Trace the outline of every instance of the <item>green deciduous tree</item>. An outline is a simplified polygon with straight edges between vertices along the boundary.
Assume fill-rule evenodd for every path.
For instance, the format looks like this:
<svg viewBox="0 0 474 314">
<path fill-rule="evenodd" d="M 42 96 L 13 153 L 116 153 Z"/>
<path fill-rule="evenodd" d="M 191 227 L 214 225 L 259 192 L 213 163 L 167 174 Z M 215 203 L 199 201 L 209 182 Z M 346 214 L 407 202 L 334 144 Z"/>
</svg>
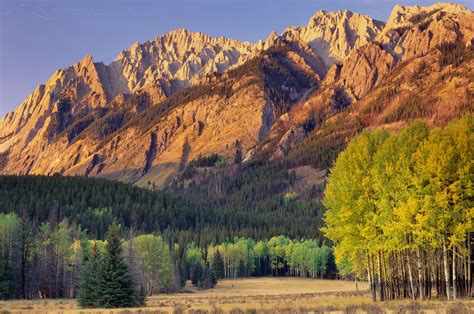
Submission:
<svg viewBox="0 0 474 314">
<path fill-rule="evenodd" d="M 138 260 L 139 267 L 143 274 L 145 290 L 148 295 L 151 295 L 160 292 L 166 291 L 170 288 L 171 282 L 171 258 L 169 248 L 160 236 L 152 235 L 141 235 L 134 238 L 134 244 L 136 252 L 136 257 Z"/>
<path fill-rule="evenodd" d="M 383 131 L 364 132 L 352 140 L 345 151 L 340 154 L 331 170 L 325 193 L 324 203 L 327 207 L 325 235 L 333 241 L 337 264 L 344 274 L 355 273 L 359 276 L 368 276 L 373 299 L 378 293 L 379 299 L 408 297 L 423 299 L 430 297 L 434 289 L 439 297 L 456 298 L 460 295 L 471 296 L 471 233 L 473 229 L 474 133 L 474 115 L 468 115 L 430 133 L 427 126 L 420 122 L 416 122 L 397 133 L 389 134 Z"/>
</svg>

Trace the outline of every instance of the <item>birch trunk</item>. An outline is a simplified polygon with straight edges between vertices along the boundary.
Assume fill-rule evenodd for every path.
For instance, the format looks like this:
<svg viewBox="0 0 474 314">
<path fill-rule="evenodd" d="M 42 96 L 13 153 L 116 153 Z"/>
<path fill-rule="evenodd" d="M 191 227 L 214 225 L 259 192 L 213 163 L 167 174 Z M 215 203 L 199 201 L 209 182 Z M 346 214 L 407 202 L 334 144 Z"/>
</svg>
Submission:
<svg viewBox="0 0 474 314">
<path fill-rule="evenodd" d="M 409 252 L 408 251 L 406 256 L 408 271 L 410 284 L 412 299 L 415 300 L 416 298 L 414 283 L 413 274 L 412 270 L 409 256 Z"/>
<path fill-rule="evenodd" d="M 420 300 L 424 300 L 424 292 L 423 275 L 422 260 L 422 256 L 421 247 L 418 247 L 417 252 L 417 258 L 418 272 L 419 290 L 419 298 Z"/>
<path fill-rule="evenodd" d="M 452 268 L 452 272 L 453 290 L 453 300 L 457 300 L 458 295 L 457 294 L 457 282 L 456 263 L 456 246 L 453 245 L 453 251 Z"/>
<path fill-rule="evenodd" d="M 448 256 L 448 251 L 446 245 L 446 240 L 447 239 L 443 238 L 443 253 L 444 267 L 444 271 L 446 286 L 446 292 L 447 300 L 450 301 L 451 299 L 451 289 L 449 273 Z"/>
<path fill-rule="evenodd" d="M 471 259 L 471 241 L 470 232 L 468 232 L 468 237 L 467 235 L 468 243 L 468 265 L 467 269 L 468 273 L 467 277 L 468 283 L 468 289 L 467 293 L 468 297 L 471 297 L 472 286 L 471 269 L 472 262 Z"/>
<path fill-rule="evenodd" d="M 375 303 L 376 299 L 376 294 L 375 289 L 374 280 L 371 269 L 371 261 L 369 253 L 367 253 L 367 261 L 368 273 L 368 277 L 370 289 L 372 299 Z"/>
</svg>

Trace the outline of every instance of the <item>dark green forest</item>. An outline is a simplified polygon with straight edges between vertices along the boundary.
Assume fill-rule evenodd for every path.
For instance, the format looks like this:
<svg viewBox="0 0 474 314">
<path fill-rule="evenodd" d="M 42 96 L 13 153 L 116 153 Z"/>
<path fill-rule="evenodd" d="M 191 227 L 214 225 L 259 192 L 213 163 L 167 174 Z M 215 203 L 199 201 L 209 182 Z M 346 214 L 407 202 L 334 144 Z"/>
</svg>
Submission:
<svg viewBox="0 0 474 314">
<path fill-rule="evenodd" d="M 322 242 L 322 237 L 318 227 L 322 225 L 323 206 L 309 199 L 299 199 L 287 196 L 286 191 L 294 179 L 294 175 L 276 166 L 245 165 L 235 173 L 221 176 L 217 183 L 206 185 L 192 185 L 186 189 L 176 188 L 172 191 L 152 191 L 127 184 L 100 179 L 58 176 L 0 176 L 0 213 L 16 212 L 20 216 L 24 216 L 37 225 L 46 221 L 56 225 L 66 217 L 70 224 L 80 225 L 90 238 L 103 239 L 109 224 L 115 220 L 126 228 L 141 233 L 159 233 L 170 243 L 177 243 L 184 245 L 194 242 L 199 245 L 222 242 L 235 236 L 244 236 L 259 240 L 279 234 L 285 234 L 292 238 L 312 238 Z"/>
</svg>

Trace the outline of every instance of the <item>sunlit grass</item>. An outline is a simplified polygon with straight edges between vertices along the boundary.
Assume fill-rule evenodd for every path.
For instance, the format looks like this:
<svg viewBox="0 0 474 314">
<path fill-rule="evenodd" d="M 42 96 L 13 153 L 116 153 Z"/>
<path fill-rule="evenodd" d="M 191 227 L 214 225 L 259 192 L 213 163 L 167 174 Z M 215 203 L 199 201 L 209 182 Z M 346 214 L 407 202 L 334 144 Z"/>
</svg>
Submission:
<svg viewBox="0 0 474 314">
<path fill-rule="evenodd" d="M 358 282 L 359 290 L 357 292 L 354 282 L 346 281 L 319 280 L 291 278 L 247 278 L 249 279 L 222 280 L 214 289 L 206 290 L 198 290 L 191 286 L 186 286 L 186 292 L 174 294 L 165 294 L 149 297 L 146 308 L 132 309 L 79 309 L 75 300 L 71 299 L 45 300 L 24 300 L 4 301 L 0 302 L 0 313 L 96 313 L 118 313 L 122 314 L 135 313 L 149 314 L 176 313 L 210 314 L 225 313 L 245 314 L 250 313 L 384 313 L 468 313 L 474 311 L 474 301 L 466 300 L 450 303 L 443 301 L 435 300 L 420 302 L 414 302 L 410 300 L 404 300 L 380 302 L 375 303 L 370 300 L 367 283 Z"/>
</svg>

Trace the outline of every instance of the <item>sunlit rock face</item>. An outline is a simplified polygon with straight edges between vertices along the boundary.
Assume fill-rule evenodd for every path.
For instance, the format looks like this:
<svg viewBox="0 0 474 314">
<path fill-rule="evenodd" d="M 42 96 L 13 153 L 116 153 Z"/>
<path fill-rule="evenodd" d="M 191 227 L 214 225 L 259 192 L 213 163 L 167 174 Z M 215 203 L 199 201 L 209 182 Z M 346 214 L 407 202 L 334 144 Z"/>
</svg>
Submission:
<svg viewBox="0 0 474 314">
<path fill-rule="evenodd" d="M 180 88 L 198 82 L 207 75 L 222 73 L 229 68 L 243 63 L 255 55 L 257 50 L 254 44 L 247 42 L 242 42 L 222 37 L 214 38 L 202 33 L 189 31 L 185 29 L 177 29 L 142 44 L 136 43 L 120 53 L 110 66 L 114 73 L 119 73 L 113 80 L 122 82 L 130 93 L 151 84 L 160 85 L 168 96 Z"/>
<path fill-rule="evenodd" d="M 306 43 L 311 49 L 315 55 L 320 56 L 328 67 L 329 66 L 346 58 L 352 50 L 370 42 L 380 33 L 384 26 L 383 22 L 375 20 L 365 15 L 357 14 L 347 10 L 334 12 L 318 11 L 305 26 L 289 27 L 283 32 L 281 36 L 290 41 L 297 41 Z"/>
<path fill-rule="evenodd" d="M 460 43 L 464 46 L 472 46 L 474 35 L 474 14 L 464 7 L 459 5 L 439 3 L 429 7 L 409 7 L 395 6 L 385 27 L 371 42 L 351 51 L 345 60 L 331 70 L 324 83 L 328 85 L 335 84 L 342 88 L 355 100 L 362 98 L 374 87 L 380 84 L 395 66 L 402 62 L 407 62 L 415 58 L 422 57 L 432 52 L 436 52 L 436 48 L 443 44 Z"/>
<path fill-rule="evenodd" d="M 262 145 L 267 145 L 269 137 L 278 135 L 282 138 L 274 141 L 280 148 L 273 156 L 279 158 L 298 146 L 304 139 L 308 130 L 308 123 L 292 124 L 294 120 L 304 121 L 307 114 L 314 111 L 315 103 L 327 105 L 329 111 L 342 110 L 361 102 L 380 86 L 399 64 L 406 64 L 405 77 L 428 65 L 433 73 L 445 71 L 439 65 L 439 45 L 460 43 L 472 50 L 474 23 L 473 13 L 461 5 L 438 4 L 428 7 L 395 7 L 386 25 L 367 16 L 345 11 L 332 12 L 318 11 L 306 25 L 288 28 L 279 35 L 273 31 L 266 40 L 255 44 L 178 29 L 141 44 L 137 43 L 122 51 L 110 65 L 94 61 L 90 54 L 74 65 L 55 72 L 47 82 L 38 86 L 16 109 L 0 120 L 0 173 L 23 174 L 55 174 L 99 176 L 140 184 L 151 182 L 163 187 L 195 157 L 215 153 L 222 154 L 232 161 L 238 145 L 245 157 Z M 446 86 L 446 90 L 464 88 L 469 66 L 456 82 Z M 410 85 L 390 82 L 408 90 Z M 316 123 L 324 123 L 324 117 L 322 113 Z M 294 107 L 302 109 L 295 114 Z"/>
<path fill-rule="evenodd" d="M 314 91 L 297 106 L 278 120 L 268 136 L 272 143 L 280 143 L 268 148 L 275 158 L 291 153 L 290 147 L 297 150 L 306 137 L 312 136 L 309 142 L 337 149 L 333 144 L 338 137 L 337 145 L 341 146 L 360 130 L 366 128 L 372 129 L 376 128 L 399 129 L 417 119 L 421 119 L 431 127 L 439 127 L 473 110 L 474 104 L 472 95 L 473 85 L 471 77 L 474 73 L 474 13 L 463 6 L 446 3 L 442 3 L 427 7 L 411 7 L 395 6 L 386 25 L 369 41 L 349 51 L 347 56 L 332 65 L 322 81 L 320 88 Z"/>
</svg>

